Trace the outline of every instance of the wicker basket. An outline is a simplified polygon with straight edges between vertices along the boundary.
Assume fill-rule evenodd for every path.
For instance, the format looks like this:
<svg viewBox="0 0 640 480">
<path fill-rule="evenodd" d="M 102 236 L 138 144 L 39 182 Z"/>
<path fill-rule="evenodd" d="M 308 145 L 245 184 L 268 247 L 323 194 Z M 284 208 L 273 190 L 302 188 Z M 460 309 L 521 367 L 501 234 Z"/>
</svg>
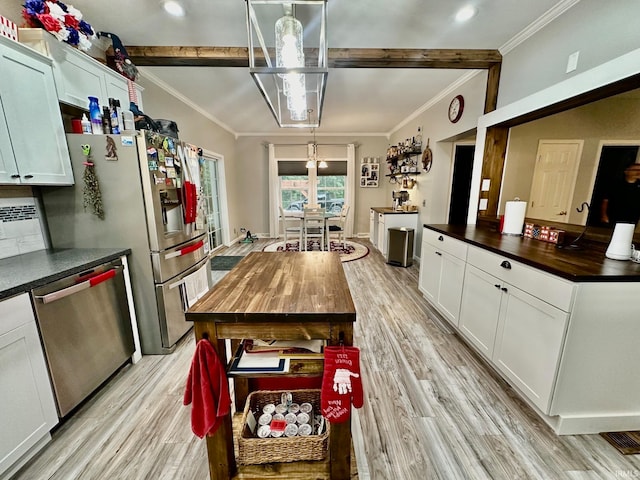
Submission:
<svg viewBox="0 0 640 480">
<path fill-rule="evenodd" d="M 255 391 L 248 396 L 242 418 L 242 431 L 238 439 L 238 464 L 245 465 L 270 463 L 321 460 L 325 458 L 328 450 L 329 428 L 329 422 L 326 422 L 326 430 L 320 435 L 271 438 L 256 438 L 247 425 L 247 418 L 249 411 L 253 411 L 257 408 L 269 403 L 280 404 L 281 394 L 288 391 Z M 320 412 L 320 390 L 291 390 L 293 401 L 297 403 L 307 402 L 312 404 L 314 412 Z"/>
</svg>

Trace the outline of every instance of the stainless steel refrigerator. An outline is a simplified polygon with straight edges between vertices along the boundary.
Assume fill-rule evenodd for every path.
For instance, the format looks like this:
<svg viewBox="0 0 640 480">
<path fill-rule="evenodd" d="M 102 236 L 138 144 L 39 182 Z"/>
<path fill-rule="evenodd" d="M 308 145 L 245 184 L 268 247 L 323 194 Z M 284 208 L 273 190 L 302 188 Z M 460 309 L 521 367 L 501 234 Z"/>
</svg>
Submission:
<svg viewBox="0 0 640 480">
<path fill-rule="evenodd" d="M 172 353 L 176 343 L 193 325 L 184 318 L 185 310 L 210 287 L 209 247 L 202 215 L 198 209 L 199 165 L 197 153 L 187 143 L 151 132 L 142 131 L 129 135 L 94 135 L 68 134 L 67 138 L 76 184 L 72 187 L 42 187 L 40 192 L 53 248 L 82 247 L 129 247 L 132 251 L 129 261 L 134 303 L 143 354 Z M 93 186 L 91 172 L 97 177 L 104 218 L 100 218 L 92 207 L 98 194 Z"/>
</svg>

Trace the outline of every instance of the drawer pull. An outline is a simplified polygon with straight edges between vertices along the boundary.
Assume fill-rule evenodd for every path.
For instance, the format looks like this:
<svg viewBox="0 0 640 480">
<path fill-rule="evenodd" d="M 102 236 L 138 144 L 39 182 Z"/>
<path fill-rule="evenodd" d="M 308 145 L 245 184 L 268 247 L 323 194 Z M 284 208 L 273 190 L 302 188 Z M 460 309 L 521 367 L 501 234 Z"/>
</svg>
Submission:
<svg viewBox="0 0 640 480">
<path fill-rule="evenodd" d="M 444 239 L 442 235 L 441 234 L 438 238 L 439 241 L 444 241 Z"/>
<path fill-rule="evenodd" d="M 18 174 L 12 174 L 11 177 L 13 179 L 20 178 L 20 175 Z"/>
<path fill-rule="evenodd" d="M 511 269 L 511 265 L 509 261 L 505 260 L 499 265 L 502 267 L 506 269 Z"/>
<path fill-rule="evenodd" d="M 509 290 L 505 287 L 503 287 L 500 289 L 504 292 L 506 292 Z"/>
<path fill-rule="evenodd" d="M 435 252 L 435 253 L 440 256 L 442 255 L 442 253 L 438 251 Z"/>
<path fill-rule="evenodd" d="M 499 289 L 500 288 L 502 287 L 498 284 L 495 284 L 494 286 Z"/>
</svg>

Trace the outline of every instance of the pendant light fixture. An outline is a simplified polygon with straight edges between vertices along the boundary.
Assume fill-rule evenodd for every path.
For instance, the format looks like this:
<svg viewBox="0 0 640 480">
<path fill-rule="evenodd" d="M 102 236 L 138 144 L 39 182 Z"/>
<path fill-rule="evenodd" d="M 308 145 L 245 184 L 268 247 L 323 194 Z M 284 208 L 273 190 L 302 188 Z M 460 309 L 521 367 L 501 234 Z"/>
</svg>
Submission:
<svg viewBox="0 0 640 480">
<path fill-rule="evenodd" d="M 308 144 L 308 160 L 306 164 L 306 169 L 313 168 L 327 168 L 328 166 L 327 162 L 323 159 L 318 160 L 318 145 L 316 141 L 315 128 L 312 128 L 313 139 L 313 143 Z M 309 119 L 311 116 L 312 110 L 308 110 L 307 112 Z"/>
<path fill-rule="evenodd" d="M 249 70 L 261 93 L 280 127 L 314 128 L 319 126 L 328 72 L 327 63 L 326 20 L 326 0 L 245 0 L 247 8 L 247 25 L 249 41 Z M 312 120 L 308 114 L 310 109 L 318 113 Z M 305 55 L 305 48 L 314 53 L 311 55 Z"/>
</svg>

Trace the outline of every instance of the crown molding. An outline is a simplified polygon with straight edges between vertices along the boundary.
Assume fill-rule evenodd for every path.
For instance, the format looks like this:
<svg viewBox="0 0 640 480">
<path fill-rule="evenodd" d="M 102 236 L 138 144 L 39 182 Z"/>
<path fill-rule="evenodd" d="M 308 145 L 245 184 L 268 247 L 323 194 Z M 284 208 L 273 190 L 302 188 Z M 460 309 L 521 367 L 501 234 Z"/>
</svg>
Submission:
<svg viewBox="0 0 640 480">
<path fill-rule="evenodd" d="M 186 105 L 199 113 L 230 133 L 237 139 L 239 134 L 226 124 L 219 119 L 204 110 L 181 93 L 166 83 L 150 72 L 147 68 L 139 67 L 139 71 L 142 76 L 182 102 Z"/>
<path fill-rule="evenodd" d="M 563 0 L 558 3 L 547 11 L 523 30 L 504 44 L 498 49 L 503 56 L 534 35 L 563 14 L 568 10 L 577 4 L 581 0 Z"/>
</svg>

